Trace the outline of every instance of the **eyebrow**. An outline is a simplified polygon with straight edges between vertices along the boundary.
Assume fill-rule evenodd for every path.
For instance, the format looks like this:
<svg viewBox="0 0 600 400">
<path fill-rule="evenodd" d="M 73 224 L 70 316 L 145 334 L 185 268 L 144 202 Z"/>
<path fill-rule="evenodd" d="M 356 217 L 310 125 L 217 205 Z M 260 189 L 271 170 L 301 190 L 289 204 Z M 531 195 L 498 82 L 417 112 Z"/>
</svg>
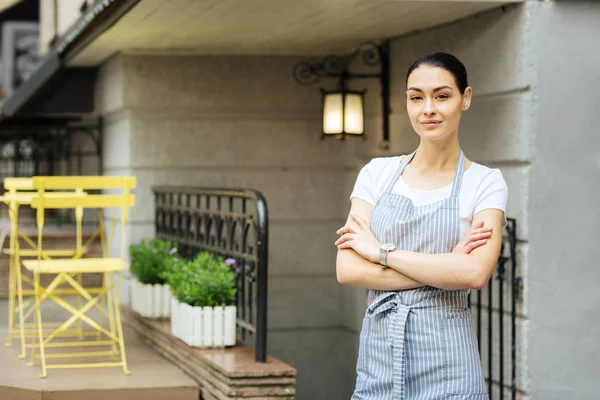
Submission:
<svg viewBox="0 0 600 400">
<path fill-rule="evenodd" d="M 434 89 L 433 91 L 436 92 L 443 89 L 451 89 L 452 91 L 452 87 L 448 86 L 442 86 Z M 411 90 L 419 92 L 423 92 L 423 90 L 419 88 L 411 87 L 407 89 L 410 91 Z"/>
</svg>

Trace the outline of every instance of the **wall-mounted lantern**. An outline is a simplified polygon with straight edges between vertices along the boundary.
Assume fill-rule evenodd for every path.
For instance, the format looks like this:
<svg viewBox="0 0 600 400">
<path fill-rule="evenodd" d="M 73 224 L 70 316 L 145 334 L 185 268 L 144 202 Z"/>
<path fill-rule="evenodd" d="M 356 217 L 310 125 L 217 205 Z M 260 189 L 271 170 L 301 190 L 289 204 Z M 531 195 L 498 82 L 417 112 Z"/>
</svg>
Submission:
<svg viewBox="0 0 600 400">
<path fill-rule="evenodd" d="M 336 90 L 328 91 L 321 89 L 322 95 L 323 137 L 330 135 L 334 136 L 339 139 L 344 139 L 347 135 L 360 136 L 364 136 L 364 95 L 365 91 L 354 91 L 343 88 Z"/>
<path fill-rule="evenodd" d="M 389 125 L 390 103 L 389 83 L 390 79 L 389 60 L 389 41 L 385 41 L 380 44 L 368 43 L 361 45 L 356 51 L 346 56 L 331 56 L 315 62 L 304 61 L 297 64 L 294 70 L 294 80 L 303 85 L 310 85 L 318 82 L 323 78 L 333 78 L 338 80 L 338 88 L 334 90 L 321 89 L 322 95 L 322 138 L 333 137 L 343 140 L 348 136 L 361 137 L 365 138 L 365 118 L 364 95 L 367 90 L 357 91 L 348 89 L 347 81 L 351 79 L 378 79 L 381 86 L 383 134 L 382 148 L 389 148 Z M 364 65 L 371 67 L 379 65 L 379 73 L 351 73 L 349 70 L 352 63 L 359 55 Z"/>
</svg>

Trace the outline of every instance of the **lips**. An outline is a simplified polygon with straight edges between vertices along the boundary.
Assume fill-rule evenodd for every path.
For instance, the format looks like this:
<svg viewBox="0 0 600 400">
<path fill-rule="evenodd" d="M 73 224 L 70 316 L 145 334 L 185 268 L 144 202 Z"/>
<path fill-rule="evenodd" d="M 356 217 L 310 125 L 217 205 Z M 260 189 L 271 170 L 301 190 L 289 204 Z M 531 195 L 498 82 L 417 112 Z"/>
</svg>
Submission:
<svg viewBox="0 0 600 400">
<path fill-rule="evenodd" d="M 424 120 L 426 121 L 421 121 L 421 123 L 424 127 L 433 128 L 441 124 L 441 121 L 435 120 Z"/>
</svg>

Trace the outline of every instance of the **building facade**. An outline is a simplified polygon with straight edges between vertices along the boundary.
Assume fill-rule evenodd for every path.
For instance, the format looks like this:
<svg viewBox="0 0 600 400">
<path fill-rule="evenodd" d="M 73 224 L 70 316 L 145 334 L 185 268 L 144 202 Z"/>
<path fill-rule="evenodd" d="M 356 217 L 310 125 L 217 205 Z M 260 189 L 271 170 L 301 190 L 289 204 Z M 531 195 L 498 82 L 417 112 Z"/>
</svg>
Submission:
<svg viewBox="0 0 600 400">
<path fill-rule="evenodd" d="M 600 139 L 593 124 L 600 104 L 594 90 L 600 83 L 600 56 L 593 50 L 600 33 L 600 2 L 532 1 L 509 4 L 492 3 L 438 24 L 413 27 L 391 38 L 391 132 L 389 149 L 382 150 L 379 88 L 375 82 L 352 82 L 358 87 L 367 87 L 366 104 L 367 140 L 321 140 L 321 96 L 317 86 L 299 86 L 292 78 L 293 67 L 302 60 L 318 58 L 324 47 L 312 51 L 269 52 L 268 33 L 249 30 L 246 35 L 260 35 L 261 40 L 229 44 L 222 53 L 207 45 L 183 49 L 177 43 L 186 43 L 173 18 L 171 33 L 155 50 L 140 38 L 153 32 L 143 25 L 144 18 L 152 18 L 149 2 L 141 1 L 65 64 L 96 68 L 93 115 L 103 117 L 102 166 L 105 175 L 134 175 L 138 178 L 137 205 L 132 211 L 128 235 L 130 242 L 153 235 L 154 224 L 152 186 L 165 185 L 254 188 L 264 193 L 270 210 L 268 352 L 298 369 L 298 399 L 348 399 L 353 391 L 360 325 L 366 305 L 365 289 L 338 285 L 335 272 L 335 230 L 344 224 L 350 205 L 348 197 L 360 168 L 374 157 L 407 154 L 419 144 L 405 113 L 405 74 L 410 64 L 423 54 L 438 51 L 452 52 L 466 65 L 474 95 L 472 108 L 464 115 L 459 139 L 467 156 L 476 162 L 501 169 L 509 187 L 508 216 L 518 221 L 518 273 L 525 285 L 518 302 L 517 379 L 518 399 L 592 399 L 598 397 L 600 362 L 595 332 L 600 329 L 597 261 L 600 251 L 594 244 L 600 238 L 596 228 Z M 48 19 L 42 8 L 42 46 L 49 51 Z M 412 13 L 436 10 L 409 1 Z M 82 18 L 77 14 L 58 36 L 66 34 Z M 155 12 L 168 13 L 166 5 Z M 114 43 L 120 34 L 124 43 Z M 498 384 L 492 384 L 498 399 Z"/>
</svg>

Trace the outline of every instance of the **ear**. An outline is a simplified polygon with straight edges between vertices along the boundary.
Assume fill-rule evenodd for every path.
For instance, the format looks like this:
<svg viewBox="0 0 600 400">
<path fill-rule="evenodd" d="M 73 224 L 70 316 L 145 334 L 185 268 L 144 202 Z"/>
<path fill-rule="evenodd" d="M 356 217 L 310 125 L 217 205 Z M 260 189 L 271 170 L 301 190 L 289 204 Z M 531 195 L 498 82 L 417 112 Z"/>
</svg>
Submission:
<svg viewBox="0 0 600 400">
<path fill-rule="evenodd" d="M 465 91 L 463 95 L 463 103 L 460 110 L 464 111 L 468 110 L 470 107 L 472 96 L 472 89 L 470 86 L 465 89 Z"/>
</svg>

